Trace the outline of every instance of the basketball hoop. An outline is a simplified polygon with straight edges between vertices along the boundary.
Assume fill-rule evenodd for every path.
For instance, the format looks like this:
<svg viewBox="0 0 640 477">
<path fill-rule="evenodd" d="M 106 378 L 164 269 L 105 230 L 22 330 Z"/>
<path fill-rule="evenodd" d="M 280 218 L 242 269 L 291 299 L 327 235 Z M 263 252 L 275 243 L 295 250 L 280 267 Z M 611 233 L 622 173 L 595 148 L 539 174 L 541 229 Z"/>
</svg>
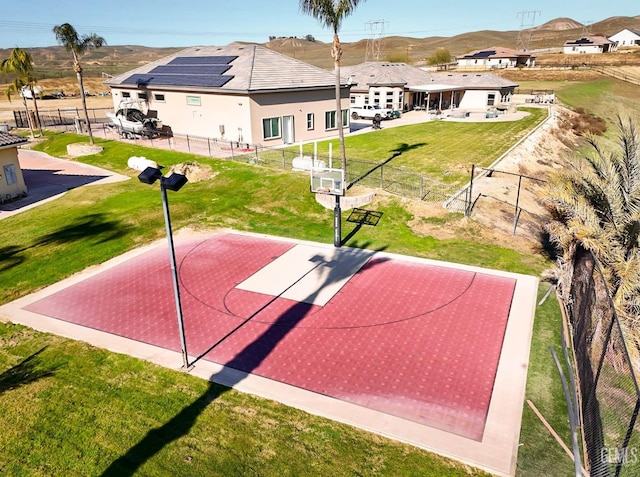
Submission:
<svg viewBox="0 0 640 477">
<path fill-rule="evenodd" d="M 317 193 L 324 194 L 328 194 L 332 191 L 328 188 L 318 188 L 314 191 Z"/>
</svg>

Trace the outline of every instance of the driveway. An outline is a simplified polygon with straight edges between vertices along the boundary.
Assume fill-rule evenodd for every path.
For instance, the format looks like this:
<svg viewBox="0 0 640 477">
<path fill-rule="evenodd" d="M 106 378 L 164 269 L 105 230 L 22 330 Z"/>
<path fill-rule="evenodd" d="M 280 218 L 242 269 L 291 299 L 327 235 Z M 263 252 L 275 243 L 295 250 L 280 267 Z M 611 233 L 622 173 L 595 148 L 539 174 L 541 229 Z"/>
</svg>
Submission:
<svg viewBox="0 0 640 477">
<path fill-rule="evenodd" d="M 113 182 L 117 182 L 129 179 L 129 177 L 96 167 L 68 160 L 56 158 L 44 153 L 27 149 L 19 149 L 19 161 L 28 190 L 28 195 L 20 199 L 0 205 L 0 220 L 49 201 L 59 197 L 67 191 L 78 187 L 90 185 L 99 185 Z"/>
</svg>

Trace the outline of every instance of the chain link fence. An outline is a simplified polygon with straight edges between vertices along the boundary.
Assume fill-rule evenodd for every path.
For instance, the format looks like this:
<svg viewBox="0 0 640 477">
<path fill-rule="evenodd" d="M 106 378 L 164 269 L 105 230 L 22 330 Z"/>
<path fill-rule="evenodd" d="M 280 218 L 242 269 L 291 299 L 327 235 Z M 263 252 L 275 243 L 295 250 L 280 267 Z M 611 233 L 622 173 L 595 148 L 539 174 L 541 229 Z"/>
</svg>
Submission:
<svg viewBox="0 0 640 477">
<path fill-rule="evenodd" d="M 243 163 L 260 165 L 279 170 L 293 170 L 308 171 L 312 163 L 317 167 L 340 167 L 340 158 L 316 154 L 312 156 L 302 155 L 296 146 L 275 148 L 221 139 L 190 135 L 174 134 L 163 130 L 153 137 L 134 137 L 126 138 L 118 137 L 118 132 L 108 124 L 104 124 L 96 131 L 98 135 L 108 139 L 118 139 L 146 146 L 182 152 L 186 152 L 211 158 L 221 158 Z M 444 183 L 421 174 L 388 164 L 389 158 L 381 162 L 370 161 L 349 157 L 345 174 L 346 180 L 350 187 L 357 185 L 369 188 L 383 190 L 392 194 L 429 203 L 435 203 L 446 207 L 451 212 L 464 213 L 468 208 L 469 194 L 458 195 L 459 185 Z"/>
<path fill-rule="evenodd" d="M 195 154 L 212 158 L 221 158 L 251 164 L 257 164 L 281 170 L 295 170 L 300 167 L 296 162 L 304 163 L 304 159 L 310 159 L 326 167 L 333 163 L 333 167 L 339 167 L 339 158 L 317 155 L 312 158 L 302 155 L 292 147 L 279 147 L 275 148 L 215 138 L 173 133 L 169 130 L 158 131 L 151 136 L 125 134 L 117 129 L 105 113 L 110 110 L 102 108 L 90 108 L 88 112 L 94 135 L 109 139 L 116 139 L 151 147 Z M 466 191 L 460 195 L 460 185 L 445 183 L 421 174 L 388 164 L 389 159 L 379 162 L 349 157 L 345 176 L 348 184 L 383 190 L 392 194 L 429 203 L 440 204 L 455 213 L 466 213 L 469 209 L 470 196 Z M 39 110 L 39 116 L 42 127 L 63 131 L 69 131 L 81 134 L 86 132 L 84 113 L 80 108 L 50 109 Z M 29 121 L 26 111 L 14 110 L 15 128 L 29 128 Z M 34 111 L 30 111 L 33 123 L 36 124 Z"/>
<path fill-rule="evenodd" d="M 584 449 L 591 477 L 636 477 L 640 475 L 640 425 L 637 420 L 640 407 L 640 392 L 631 356 L 637 361 L 637 353 L 630 355 L 624 333 L 610 297 L 603 275 L 595 258 L 589 251 L 579 248 L 575 255 L 573 273 L 567 296 L 563 297 L 572 332 L 572 342 L 577 370 L 576 376 L 579 395 Z"/>
</svg>

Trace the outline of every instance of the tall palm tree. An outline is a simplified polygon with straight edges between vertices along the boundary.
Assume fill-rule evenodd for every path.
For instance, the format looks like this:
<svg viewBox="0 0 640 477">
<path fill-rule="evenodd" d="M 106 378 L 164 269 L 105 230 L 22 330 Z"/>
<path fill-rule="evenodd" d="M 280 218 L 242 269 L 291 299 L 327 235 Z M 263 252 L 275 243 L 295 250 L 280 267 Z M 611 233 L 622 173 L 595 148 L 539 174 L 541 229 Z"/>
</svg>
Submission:
<svg viewBox="0 0 640 477">
<path fill-rule="evenodd" d="M 91 144 L 94 145 L 94 139 L 91 130 L 86 102 L 85 90 L 83 84 L 83 71 L 79 59 L 84 53 L 94 48 L 99 48 L 107 44 L 104 38 L 94 33 L 80 36 L 72 25 L 65 23 L 60 25 L 54 26 L 53 31 L 59 44 L 65 47 L 67 51 L 71 52 L 73 59 L 73 69 L 76 74 L 80 91 L 83 109 Z"/>
<path fill-rule="evenodd" d="M 300 0 L 300 7 L 301 12 L 310 15 L 319 20 L 323 27 L 331 28 L 333 32 L 333 41 L 331 50 L 331 54 L 334 61 L 335 79 L 336 111 L 336 121 L 338 125 L 339 137 L 341 153 L 341 168 L 346 172 L 346 157 L 342 119 L 342 114 L 340 88 L 341 84 L 340 71 L 340 61 L 343 53 L 338 35 L 343 19 L 353 13 L 355 9 L 362 0 Z"/>
<path fill-rule="evenodd" d="M 566 264 L 571 261 L 575 250 L 578 245 L 592 252 L 600 262 L 617 311 L 626 327 L 633 328 L 638 325 L 640 306 L 640 137 L 634 121 L 619 116 L 617 120 L 618 134 L 615 148 L 606 151 L 593 137 L 586 138 L 594 153 L 581 163 L 587 167 L 574 166 L 573 170 L 557 174 L 550 183 L 545 192 L 545 204 L 553 218 L 548 227 L 551 237 L 561 248 L 564 254 L 563 260 Z"/>
<path fill-rule="evenodd" d="M 7 89 L 6 94 L 10 101 L 12 94 L 18 94 L 22 96 L 32 137 L 34 136 L 34 128 L 38 126 L 41 137 L 43 133 L 40 121 L 35 88 L 37 81 L 34 75 L 32 58 L 29 52 L 20 48 L 14 48 L 7 59 L 0 61 L 0 72 L 14 76 L 14 79 Z M 34 126 L 27 104 L 25 91 L 30 92 L 34 107 L 35 115 L 35 124 Z"/>
</svg>

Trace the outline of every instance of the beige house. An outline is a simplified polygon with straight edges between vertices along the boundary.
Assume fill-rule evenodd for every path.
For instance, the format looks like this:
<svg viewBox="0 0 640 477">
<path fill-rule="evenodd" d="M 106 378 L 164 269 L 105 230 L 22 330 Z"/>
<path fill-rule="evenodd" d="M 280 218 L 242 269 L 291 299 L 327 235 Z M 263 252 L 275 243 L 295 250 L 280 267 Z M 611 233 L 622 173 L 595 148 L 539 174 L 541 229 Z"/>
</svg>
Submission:
<svg viewBox="0 0 640 477">
<path fill-rule="evenodd" d="M 348 105 L 349 87 L 344 80 L 341 86 L 342 122 L 336 115 L 335 74 L 257 45 L 232 44 L 224 47 L 192 47 L 110 79 L 105 84 L 110 86 L 115 110 L 124 101 L 138 101 L 174 133 L 271 146 L 337 136 L 339 125 L 348 133 L 349 127 Z"/>
<path fill-rule="evenodd" d="M 0 203 L 4 202 L 26 195 L 27 189 L 20 166 L 18 158 L 18 146 L 28 143 L 28 139 L 5 132 L 0 132 Z"/>
<path fill-rule="evenodd" d="M 414 109 L 447 110 L 458 108 L 483 111 L 496 106 L 509 104 L 517 84 L 496 75 L 485 73 L 433 73 L 404 63 L 382 62 L 366 62 L 359 65 L 341 68 L 341 72 L 351 84 L 350 102 L 351 106 L 376 105 L 390 109 L 406 111 Z"/>
<path fill-rule="evenodd" d="M 576 40 L 571 40 L 564 43 L 563 50 L 563 54 L 598 54 L 616 51 L 617 47 L 615 42 L 610 40 L 603 36 L 587 36 Z"/>
<path fill-rule="evenodd" d="M 528 52 L 501 47 L 493 47 L 481 50 L 477 50 L 456 58 L 458 68 L 463 69 L 500 69 L 522 67 L 531 67 L 535 65 L 535 56 Z"/>
</svg>

